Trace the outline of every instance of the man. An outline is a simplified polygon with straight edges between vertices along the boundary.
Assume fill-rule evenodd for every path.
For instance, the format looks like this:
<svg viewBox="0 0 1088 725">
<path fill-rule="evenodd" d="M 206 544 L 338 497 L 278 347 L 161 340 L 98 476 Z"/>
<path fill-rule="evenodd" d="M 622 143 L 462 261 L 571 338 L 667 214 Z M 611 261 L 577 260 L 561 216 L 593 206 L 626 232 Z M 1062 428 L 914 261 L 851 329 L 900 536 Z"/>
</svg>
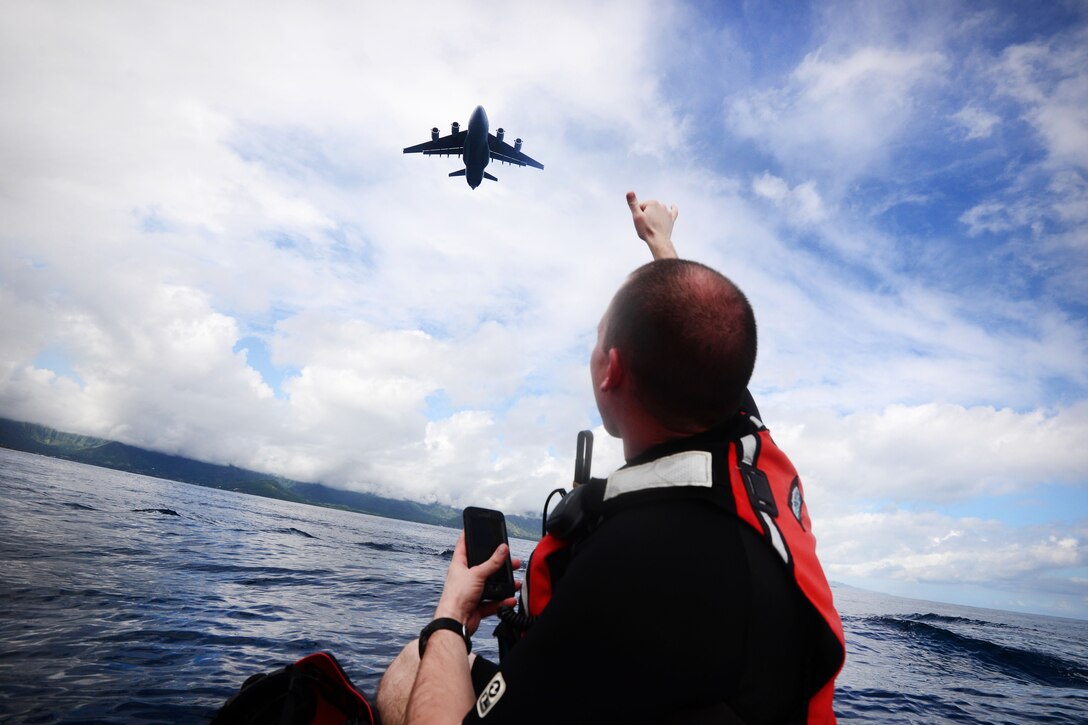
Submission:
<svg viewBox="0 0 1088 725">
<path fill-rule="evenodd" d="M 832 722 L 833 680 L 843 661 L 842 629 L 819 565 L 798 477 L 760 422 L 747 389 L 757 350 L 755 321 L 745 296 L 726 278 L 704 265 L 676 259 L 671 233 L 678 211 L 654 201 L 640 203 L 632 191 L 627 198 L 637 232 L 656 260 L 630 274 L 602 318 L 589 366 L 595 397 L 606 431 L 622 439 L 627 464 L 608 478 L 577 488 L 548 519 L 548 533 L 531 558 L 523 604 L 536 618 L 498 666 L 466 654 L 467 637 L 498 605 L 479 605 L 484 579 L 500 567 L 508 549 L 501 545 L 489 562 L 468 569 L 463 536 L 459 540 L 420 660 L 418 643 L 410 644 L 389 669 L 378 691 L 378 705 L 385 723 L 559 723 Z"/>
</svg>

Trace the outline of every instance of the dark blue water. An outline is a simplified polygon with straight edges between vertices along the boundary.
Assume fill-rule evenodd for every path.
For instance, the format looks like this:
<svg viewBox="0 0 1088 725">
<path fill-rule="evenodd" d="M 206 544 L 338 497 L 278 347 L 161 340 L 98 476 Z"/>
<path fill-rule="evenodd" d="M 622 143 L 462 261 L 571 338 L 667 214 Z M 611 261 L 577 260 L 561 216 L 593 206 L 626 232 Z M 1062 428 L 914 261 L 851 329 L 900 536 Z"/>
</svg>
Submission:
<svg viewBox="0 0 1088 725">
<path fill-rule="evenodd" d="M 0 720 L 7 722 L 203 722 L 250 674 L 276 668 L 316 650 L 331 650 L 360 687 L 372 692 L 386 665 L 431 617 L 457 531 L 270 500 L 133 475 L 0 449 Z M 839 680 L 835 709 L 843 722 L 1088 723 L 1088 622 L 992 611 L 895 598 L 838 587 L 834 593 L 847 630 L 848 663 Z M 486 624 L 473 640 L 477 650 L 495 655 Z M 515 554 L 527 556 L 531 542 L 513 541 Z"/>
</svg>

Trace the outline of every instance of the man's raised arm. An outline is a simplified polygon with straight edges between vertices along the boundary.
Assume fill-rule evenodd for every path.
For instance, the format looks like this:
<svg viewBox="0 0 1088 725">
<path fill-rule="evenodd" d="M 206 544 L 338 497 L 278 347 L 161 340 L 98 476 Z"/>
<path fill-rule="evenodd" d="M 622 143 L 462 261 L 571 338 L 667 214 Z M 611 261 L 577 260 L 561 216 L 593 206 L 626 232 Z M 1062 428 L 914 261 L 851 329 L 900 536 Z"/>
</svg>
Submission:
<svg viewBox="0 0 1088 725">
<path fill-rule="evenodd" d="M 626 196 L 637 235 L 647 244 L 655 260 L 678 257 L 671 235 L 679 211 L 676 205 L 667 206 L 655 200 L 639 202 L 635 191 L 629 191 Z"/>
</svg>

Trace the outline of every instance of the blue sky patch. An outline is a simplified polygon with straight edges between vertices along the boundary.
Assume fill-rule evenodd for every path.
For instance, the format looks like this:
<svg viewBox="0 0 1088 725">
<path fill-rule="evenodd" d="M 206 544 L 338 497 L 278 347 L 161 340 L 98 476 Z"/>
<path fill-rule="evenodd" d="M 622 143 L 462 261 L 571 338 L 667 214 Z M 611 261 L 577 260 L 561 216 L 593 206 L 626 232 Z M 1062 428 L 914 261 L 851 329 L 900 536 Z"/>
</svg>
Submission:
<svg viewBox="0 0 1088 725">
<path fill-rule="evenodd" d="M 76 382 L 81 388 L 85 388 L 85 383 L 81 376 L 73 369 L 70 359 L 64 352 L 57 348 L 51 347 L 45 349 L 35 357 L 33 364 L 35 368 L 50 370 L 59 377 L 66 377 Z"/>
<path fill-rule="evenodd" d="M 233 352 L 246 351 L 247 364 L 261 374 L 264 381 L 273 391 L 277 398 L 283 399 L 287 397 L 282 388 L 282 384 L 286 379 L 299 375 L 301 371 L 297 368 L 288 366 L 280 367 L 273 364 L 266 344 L 262 338 L 250 335 L 241 339 L 233 347 Z"/>
</svg>

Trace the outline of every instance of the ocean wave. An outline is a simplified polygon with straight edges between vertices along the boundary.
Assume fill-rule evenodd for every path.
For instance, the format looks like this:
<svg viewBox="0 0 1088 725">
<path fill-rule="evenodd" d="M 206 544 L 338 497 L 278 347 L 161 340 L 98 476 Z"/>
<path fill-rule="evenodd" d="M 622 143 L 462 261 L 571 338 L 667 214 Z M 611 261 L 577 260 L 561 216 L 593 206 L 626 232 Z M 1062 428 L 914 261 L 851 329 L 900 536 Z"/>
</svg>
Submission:
<svg viewBox="0 0 1088 725">
<path fill-rule="evenodd" d="M 282 621 L 289 616 L 290 610 L 282 606 L 266 604 L 267 605 L 252 605 L 245 609 L 226 609 L 221 615 L 227 619 L 249 621 Z"/>
<path fill-rule="evenodd" d="M 220 634 L 194 629 L 146 629 L 123 630 L 98 637 L 94 641 L 107 644 L 135 645 L 140 644 L 177 645 L 185 643 L 209 647 L 255 647 L 267 645 L 267 638 L 249 635 Z M 120 649 L 115 656 L 122 658 L 131 654 L 130 650 Z"/>
<path fill-rule="evenodd" d="M 252 587 L 272 587 L 295 586 L 309 586 L 322 584 L 322 579 L 307 572 L 300 576 L 287 576 L 255 577 L 246 579 L 238 580 L 237 584 Z"/>
<path fill-rule="evenodd" d="M 399 552 L 404 553 L 417 551 L 414 547 L 407 547 L 393 543 L 364 541 L 355 542 L 359 546 L 382 552 Z"/>
<path fill-rule="evenodd" d="M 924 614 L 912 614 L 905 618 L 915 621 L 930 622 L 953 624 L 963 624 L 977 626 L 984 626 L 990 628 L 1009 628 L 1011 625 L 1000 623 L 955 616 L 940 615 L 933 613 L 928 613 Z"/>
<path fill-rule="evenodd" d="M 255 566 L 204 561 L 193 561 L 186 563 L 182 563 L 182 567 L 190 571 L 212 574 L 238 574 L 280 576 L 304 573 L 309 576 L 318 577 L 331 577 L 336 575 L 335 571 L 325 568 L 307 569 L 303 572 L 297 569 L 291 568 L 265 565 Z"/>
<path fill-rule="evenodd" d="M 438 551 L 417 545 L 388 542 L 358 541 L 355 545 L 381 552 L 397 553 L 423 554 L 445 558 L 452 557 L 453 550 L 449 549 L 442 551 Z"/>
<path fill-rule="evenodd" d="M 930 693 L 907 693 L 875 688 L 860 688 L 838 687 L 835 694 L 835 708 L 841 719 L 844 712 L 848 712 L 851 718 L 874 722 L 935 722 L 958 721 L 973 722 L 964 710 L 956 705 L 945 701 L 938 695 Z"/>
<path fill-rule="evenodd" d="M 1077 662 L 1033 650 L 1018 648 L 975 637 L 966 636 L 913 617 L 901 617 L 883 616 L 870 619 L 870 621 L 920 640 L 937 655 L 966 657 L 979 664 L 1014 680 L 1053 687 L 1088 689 L 1088 670 Z M 977 622 L 989 626 L 986 622 Z"/>
<path fill-rule="evenodd" d="M 5 594 L 7 602 L 12 604 L 17 603 L 25 604 L 31 602 L 49 603 L 69 599 L 108 598 L 118 598 L 118 594 L 94 588 L 75 589 L 62 587 L 23 586 L 10 588 Z"/>
</svg>

